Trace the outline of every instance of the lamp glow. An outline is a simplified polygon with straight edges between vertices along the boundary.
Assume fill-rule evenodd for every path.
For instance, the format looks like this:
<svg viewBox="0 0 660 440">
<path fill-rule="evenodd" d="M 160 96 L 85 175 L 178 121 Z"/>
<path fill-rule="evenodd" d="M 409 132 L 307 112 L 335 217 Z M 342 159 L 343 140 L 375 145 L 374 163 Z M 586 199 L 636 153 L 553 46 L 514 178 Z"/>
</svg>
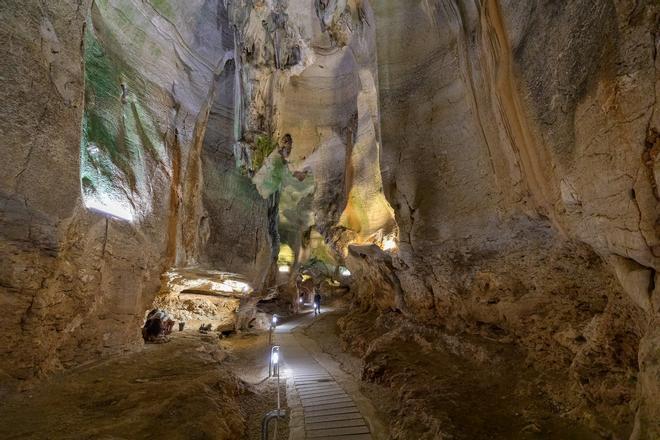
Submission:
<svg viewBox="0 0 660 440">
<path fill-rule="evenodd" d="M 393 250 L 397 248 L 397 244 L 395 240 L 392 238 L 387 238 L 383 241 L 382 248 L 384 251 Z"/>
<path fill-rule="evenodd" d="M 351 272 L 346 268 L 344 267 L 340 267 L 339 271 L 341 275 L 346 277 L 351 276 Z"/>
<path fill-rule="evenodd" d="M 278 321 L 277 315 L 273 315 L 272 320 L 272 324 L 275 325 L 277 324 L 277 319 Z"/>
<path fill-rule="evenodd" d="M 279 268 L 279 272 L 282 273 L 289 273 L 290 271 L 290 267 L 287 265 L 280 265 Z"/>
<path fill-rule="evenodd" d="M 279 378 L 279 355 L 280 345 L 273 345 L 271 348 L 269 368 L 269 377 L 274 374 Z"/>
</svg>

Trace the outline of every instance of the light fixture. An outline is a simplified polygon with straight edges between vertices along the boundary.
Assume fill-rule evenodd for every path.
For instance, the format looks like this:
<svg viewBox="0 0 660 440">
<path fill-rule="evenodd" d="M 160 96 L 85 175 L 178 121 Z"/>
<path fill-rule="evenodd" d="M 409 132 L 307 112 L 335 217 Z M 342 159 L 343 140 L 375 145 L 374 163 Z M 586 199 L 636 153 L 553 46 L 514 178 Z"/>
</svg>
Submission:
<svg viewBox="0 0 660 440">
<path fill-rule="evenodd" d="M 345 277 L 351 276 L 351 272 L 345 267 L 341 266 L 339 270 L 340 274 Z"/>
<path fill-rule="evenodd" d="M 299 300 L 299 303 L 302 304 L 303 304 L 303 300 L 302 296 Z"/>
<path fill-rule="evenodd" d="M 290 271 L 290 267 L 287 265 L 280 265 L 279 268 L 279 272 L 282 273 L 289 273 Z"/>
<path fill-rule="evenodd" d="M 277 319 L 278 321 L 277 315 L 274 314 L 272 317 L 272 322 L 273 326 L 276 326 L 277 324 Z"/>
<path fill-rule="evenodd" d="M 269 367 L 269 378 L 273 375 L 277 376 L 279 382 L 279 355 L 280 345 L 273 345 L 271 348 Z M 279 386 L 278 389 L 279 392 Z"/>
</svg>

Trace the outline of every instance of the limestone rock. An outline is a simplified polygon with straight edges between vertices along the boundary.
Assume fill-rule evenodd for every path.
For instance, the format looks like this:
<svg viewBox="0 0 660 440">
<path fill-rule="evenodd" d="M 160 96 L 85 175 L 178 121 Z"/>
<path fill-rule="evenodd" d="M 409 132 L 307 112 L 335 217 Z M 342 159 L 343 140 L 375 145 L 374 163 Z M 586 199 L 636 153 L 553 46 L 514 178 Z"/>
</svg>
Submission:
<svg viewBox="0 0 660 440">
<path fill-rule="evenodd" d="M 293 269 L 319 253 L 352 272 L 352 299 L 365 316 L 398 315 L 391 337 L 432 326 L 516 348 L 530 364 L 559 378 L 543 390 L 556 405 L 608 435 L 641 439 L 660 437 L 658 389 L 658 312 L 660 131 L 658 5 L 655 0 L 542 2 L 438 0 L 207 0 L 173 1 L 111 0 L 48 2 L 9 0 L 0 5 L 2 48 L 0 126 L 6 146 L 0 171 L 0 324 L 7 338 L 0 349 L 2 387 L 97 357 L 139 347 L 140 322 L 161 288 L 162 274 L 191 267 L 239 274 L 257 293 L 229 298 L 226 309 L 211 301 L 171 298 L 170 304 L 192 316 L 232 316 L 239 328 L 257 318 L 256 301 L 273 285 L 293 286 L 293 278 L 278 273 L 278 255 L 283 248 Z M 438 436 L 443 422 L 426 413 L 422 397 L 405 392 Z M 379 357 L 369 377 L 380 378 L 388 367 Z M 432 350 L 432 334 L 419 350 Z"/>
</svg>

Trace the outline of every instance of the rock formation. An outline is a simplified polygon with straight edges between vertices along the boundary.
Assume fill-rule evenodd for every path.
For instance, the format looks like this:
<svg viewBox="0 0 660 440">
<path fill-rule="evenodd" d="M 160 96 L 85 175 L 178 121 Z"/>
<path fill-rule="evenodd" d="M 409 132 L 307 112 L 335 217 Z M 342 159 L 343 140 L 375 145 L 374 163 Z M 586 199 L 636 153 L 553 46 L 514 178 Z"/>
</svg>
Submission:
<svg viewBox="0 0 660 440">
<path fill-rule="evenodd" d="M 173 267 L 201 266 L 239 270 L 258 285 L 272 259 L 266 205 L 248 179 L 233 167 L 233 38 L 223 3 L 200 1 L 183 6 L 168 2 L 99 1 L 57 5 L 7 3 L 2 8 L 4 39 L 15 42 L 6 46 L 5 99 L 12 104 L 3 107 L 3 128 L 11 142 L 2 171 L 2 258 L 3 327 L 7 333 L 7 343 L 3 345 L 2 370 L 8 377 L 24 379 L 76 363 L 99 354 L 123 350 L 138 342 L 140 322 L 159 288 L 161 275 Z M 207 135 L 208 120 L 214 122 Z M 221 215 L 229 209 L 234 215 Z"/>
<path fill-rule="evenodd" d="M 474 335 L 514 346 L 528 364 L 557 378 L 540 387 L 568 418 L 584 421 L 601 433 L 643 439 L 660 436 L 660 293 L 658 289 L 660 142 L 658 33 L 660 9 L 654 0 L 541 2 L 438 0 L 148 0 L 84 0 L 61 2 L 25 1 L 0 4 L 2 102 L 0 124 L 6 146 L 0 173 L 0 296 L 5 343 L 0 346 L 2 388 L 104 355 L 139 348 L 141 321 L 159 290 L 168 288 L 166 273 L 235 272 L 254 288 L 254 300 L 283 279 L 276 274 L 281 248 L 294 270 L 312 255 L 347 266 L 353 276 L 351 299 L 364 313 L 354 319 L 395 314 L 402 328 L 418 328 L 429 334 Z"/>
<path fill-rule="evenodd" d="M 415 2 L 415 6 L 393 1 L 374 2 L 376 12 L 385 191 L 396 212 L 401 237 L 400 250 L 393 262 L 407 314 L 423 322 L 471 328 L 498 338 L 514 338 L 538 364 L 563 371 L 570 389 L 604 412 L 619 405 L 639 407 L 634 437 L 651 438 L 658 433 L 657 365 L 659 292 L 656 287 L 658 260 L 657 126 L 658 66 L 658 7 L 652 2 L 571 2 L 565 5 L 487 1 L 479 2 L 443 1 Z M 637 396 L 620 397 L 619 404 L 605 397 L 631 375 L 637 378 Z"/>
</svg>

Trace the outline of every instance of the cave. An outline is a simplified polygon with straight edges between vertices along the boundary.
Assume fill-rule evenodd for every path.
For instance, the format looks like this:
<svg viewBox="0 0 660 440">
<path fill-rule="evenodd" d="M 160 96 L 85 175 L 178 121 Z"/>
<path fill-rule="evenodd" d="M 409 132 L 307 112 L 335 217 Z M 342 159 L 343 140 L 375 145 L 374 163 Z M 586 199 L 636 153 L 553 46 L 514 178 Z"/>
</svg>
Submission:
<svg viewBox="0 0 660 440">
<path fill-rule="evenodd" d="M 515 0 L 8 0 L 1 2 L 0 132 L 4 143 L 0 175 L 0 438 L 15 439 L 438 439 L 660 439 L 660 88 L 660 3 L 656 0 Z"/>
</svg>

